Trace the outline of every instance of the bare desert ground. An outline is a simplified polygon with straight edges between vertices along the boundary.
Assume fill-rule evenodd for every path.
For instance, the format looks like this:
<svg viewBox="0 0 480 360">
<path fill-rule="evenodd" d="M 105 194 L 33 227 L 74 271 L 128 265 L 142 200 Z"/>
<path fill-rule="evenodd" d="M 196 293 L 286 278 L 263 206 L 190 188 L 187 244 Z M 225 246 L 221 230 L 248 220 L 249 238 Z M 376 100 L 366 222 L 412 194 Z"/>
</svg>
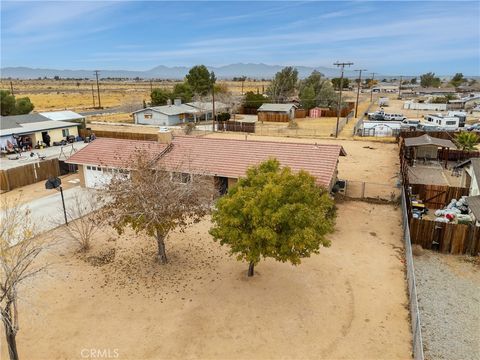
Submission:
<svg viewBox="0 0 480 360">
<path fill-rule="evenodd" d="M 80 256 L 72 243 L 62 242 L 51 248 L 40 260 L 51 263 L 50 269 L 21 288 L 19 347 L 20 356 L 25 359 L 78 359 L 93 349 L 118 353 L 120 359 L 301 359 L 411 359 L 411 343 L 399 210 L 387 205 L 374 205 L 357 202 L 346 202 L 338 205 L 337 231 L 331 236 L 332 246 L 305 260 L 297 267 L 269 260 L 260 262 L 254 279 L 246 279 L 246 265 L 226 255 L 226 249 L 213 242 L 207 231 L 210 224 L 208 219 L 191 227 L 184 233 L 171 233 L 167 239 L 170 264 L 161 266 L 154 262 L 155 247 L 153 240 L 130 233 L 120 236 L 111 233 L 101 234 L 89 255 Z M 2 358 L 7 356 L 2 332 Z M 59 235 L 53 232 L 45 235 L 54 240 Z"/>
</svg>

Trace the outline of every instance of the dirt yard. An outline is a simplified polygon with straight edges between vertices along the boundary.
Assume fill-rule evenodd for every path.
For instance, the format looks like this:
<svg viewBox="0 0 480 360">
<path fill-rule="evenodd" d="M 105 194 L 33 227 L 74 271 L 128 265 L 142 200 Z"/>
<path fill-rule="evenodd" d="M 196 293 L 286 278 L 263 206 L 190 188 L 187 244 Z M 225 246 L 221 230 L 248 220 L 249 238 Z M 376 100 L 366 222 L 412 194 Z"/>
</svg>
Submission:
<svg viewBox="0 0 480 360">
<path fill-rule="evenodd" d="M 155 251 L 154 241 L 128 232 L 124 235 L 102 234 L 87 257 L 75 254 L 75 246 L 68 242 L 59 243 L 40 259 L 51 263 L 50 269 L 21 288 L 19 347 L 20 356 L 25 359 L 79 359 L 92 349 L 117 353 L 120 359 L 246 359 L 298 358 L 309 359 L 409 359 L 411 352 L 411 344 L 399 210 L 387 205 L 373 205 L 357 202 L 338 204 L 337 231 L 331 236 L 332 246 L 305 260 L 297 267 L 269 260 L 260 262 L 254 279 L 246 279 L 247 265 L 227 256 L 226 250 L 213 241 L 207 232 L 210 222 L 206 220 L 189 228 L 185 233 L 171 233 L 167 240 L 170 264 L 161 266 L 153 262 Z M 375 219 L 377 213 L 382 213 L 382 222 Z M 49 233 L 50 238 L 56 238 L 56 233 Z M 7 356 L 3 345 L 2 358 Z"/>
</svg>

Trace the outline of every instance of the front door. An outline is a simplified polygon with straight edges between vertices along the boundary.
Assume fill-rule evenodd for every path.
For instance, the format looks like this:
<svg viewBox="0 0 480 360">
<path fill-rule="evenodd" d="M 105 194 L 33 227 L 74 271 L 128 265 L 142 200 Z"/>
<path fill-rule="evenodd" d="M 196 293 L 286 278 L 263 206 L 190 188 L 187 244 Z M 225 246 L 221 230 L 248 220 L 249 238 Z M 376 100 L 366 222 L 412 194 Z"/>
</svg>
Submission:
<svg viewBox="0 0 480 360">
<path fill-rule="evenodd" d="M 228 178 L 226 177 L 215 177 L 215 185 L 218 192 L 220 196 L 225 195 L 228 191 Z"/>
</svg>

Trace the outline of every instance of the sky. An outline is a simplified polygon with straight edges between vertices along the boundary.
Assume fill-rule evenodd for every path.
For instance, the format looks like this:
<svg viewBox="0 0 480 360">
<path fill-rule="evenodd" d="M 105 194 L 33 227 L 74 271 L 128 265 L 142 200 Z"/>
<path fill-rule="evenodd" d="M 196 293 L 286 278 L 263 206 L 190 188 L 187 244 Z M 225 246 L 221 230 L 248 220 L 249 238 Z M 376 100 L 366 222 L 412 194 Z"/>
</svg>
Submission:
<svg viewBox="0 0 480 360">
<path fill-rule="evenodd" d="M 104 69 L 147 70 L 159 65 L 174 66 L 191 66 L 197 64 L 219 66 L 234 63 L 263 63 L 275 65 L 333 66 L 334 61 L 352 61 L 357 68 L 363 68 L 383 74 L 397 74 L 416 75 L 429 71 L 446 76 L 460 71 L 466 75 L 480 75 L 480 2 L 440 1 L 334 1 L 263 1 L 180 1 L 176 2 L 148 1 L 55 1 L 5 1 L 1 0 L 1 67 L 22 66 L 41 68 L 70 69 Z"/>
</svg>

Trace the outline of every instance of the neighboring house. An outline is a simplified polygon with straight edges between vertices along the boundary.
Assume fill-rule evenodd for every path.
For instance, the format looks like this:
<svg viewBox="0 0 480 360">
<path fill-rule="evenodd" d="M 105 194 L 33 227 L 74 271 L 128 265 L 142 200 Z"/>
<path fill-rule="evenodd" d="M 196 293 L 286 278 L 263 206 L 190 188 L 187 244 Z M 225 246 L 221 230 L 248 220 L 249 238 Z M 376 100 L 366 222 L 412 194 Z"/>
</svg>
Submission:
<svg viewBox="0 0 480 360">
<path fill-rule="evenodd" d="M 295 118 L 295 109 L 298 107 L 292 103 L 283 104 L 269 103 L 264 103 L 257 109 L 258 119 L 261 121 L 283 121 L 281 120 L 277 120 L 278 117 L 282 118 L 286 118 L 287 121 Z"/>
<path fill-rule="evenodd" d="M 33 146 L 40 142 L 46 142 L 46 134 L 50 135 L 50 143 L 63 141 L 66 137 L 71 135 L 77 137 L 78 135 L 78 125 L 70 122 L 60 121 L 55 121 L 38 114 L 25 114 L 27 115 L 4 116 L 0 117 L 0 147 L 7 147 L 8 142 L 17 146 L 15 137 L 22 136 L 30 138 L 31 142 Z"/>
<path fill-rule="evenodd" d="M 449 100 L 448 104 L 448 108 L 452 110 L 456 109 L 465 110 L 471 109 L 476 107 L 476 106 L 480 104 L 480 93 L 473 93 L 459 99 L 451 100 Z"/>
<path fill-rule="evenodd" d="M 156 125 L 161 126 L 170 126 L 179 124 L 188 120 L 189 119 L 195 120 L 196 112 L 193 108 L 184 104 L 179 104 L 177 105 L 169 105 L 150 107 L 133 112 L 135 124 Z"/>
<path fill-rule="evenodd" d="M 213 102 L 204 102 L 196 101 L 194 102 L 185 103 L 185 105 L 189 106 L 195 110 L 197 120 L 208 120 L 213 118 Z M 215 113 L 217 114 L 227 112 L 229 111 L 229 106 L 219 101 L 215 101 Z"/>
<path fill-rule="evenodd" d="M 48 118 L 49 119 L 54 121 L 58 121 L 73 122 L 81 125 L 82 128 L 85 128 L 86 124 L 86 121 L 85 116 L 69 110 L 65 110 L 63 111 L 58 111 L 44 112 L 38 113 L 41 115 Z"/>
<path fill-rule="evenodd" d="M 469 196 L 475 196 L 480 195 L 480 188 L 479 184 L 480 178 L 480 158 L 471 158 L 455 166 L 456 169 L 463 168 L 464 172 L 462 173 L 461 184 L 462 187 L 469 187 Z M 476 219 L 480 220 L 480 216 Z"/>
<path fill-rule="evenodd" d="M 447 104 L 442 104 L 424 103 L 409 101 L 405 101 L 403 107 L 404 109 L 413 110 L 428 110 L 439 111 L 443 111 L 447 110 Z"/>
<path fill-rule="evenodd" d="M 454 96 L 457 92 L 455 88 L 425 88 L 421 87 L 414 90 L 413 90 L 417 95 L 426 96 L 424 95 L 440 96 L 444 96 L 449 94 Z"/>
<path fill-rule="evenodd" d="M 280 142 L 201 138 L 184 136 L 172 137 L 171 132 L 159 132 L 159 142 L 103 138 L 99 138 L 69 158 L 66 163 L 78 164 L 82 186 L 91 188 L 100 187 L 108 183 L 115 173 L 127 171 L 129 167 L 129 160 L 136 150 L 148 151 L 152 155 L 157 157 L 164 165 L 167 170 L 177 173 L 183 173 L 182 178 L 189 179 L 198 175 L 212 177 L 212 181 L 222 194 L 239 178 L 245 175 L 248 168 L 270 158 L 275 157 L 282 165 L 291 167 L 293 171 L 305 170 L 315 177 L 318 184 L 331 190 L 337 179 L 337 171 L 338 157 L 345 154 L 344 149 L 339 145 L 321 145 Z"/>
</svg>

